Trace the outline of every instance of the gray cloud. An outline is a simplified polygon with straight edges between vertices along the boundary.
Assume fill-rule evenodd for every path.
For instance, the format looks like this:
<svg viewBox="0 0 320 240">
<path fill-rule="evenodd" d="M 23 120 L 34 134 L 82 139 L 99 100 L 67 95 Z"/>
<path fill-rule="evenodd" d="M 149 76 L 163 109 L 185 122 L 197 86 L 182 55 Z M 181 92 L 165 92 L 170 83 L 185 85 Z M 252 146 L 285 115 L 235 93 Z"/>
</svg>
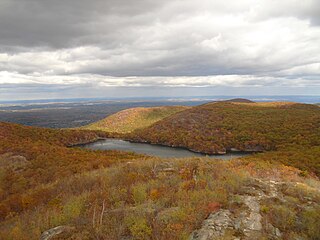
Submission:
<svg viewBox="0 0 320 240">
<path fill-rule="evenodd" d="M 139 15 L 147 15 L 156 8 L 162 7 L 154 1 L 146 0 L 140 0 L 130 4 L 125 0 L 107 0 L 109 1 L 97 0 L 88 1 L 86 0 L 67 0 L 63 1 L 39 0 L 27 0 L 23 1 L 15 0 L 1 0 L 0 5 L 0 27 L 2 31 L 1 44 L 8 47 L 20 46 L 29 47 L 41 47 L 64 48 L 104 42 L 107 46 L 121 34 L 121 29 L 128 25 L 137 26 L 142 23 L 145 24 L 145 18 L 139 20 Z"/>
<path fill-rule="evenodd" d="M 300 86 L 319 86 L 320 72 L 320 6 L 317 0 L 285 0 L 281 1 L 267 0 L 258 1 L 252 0 L 227 1 L 223 0 L 214 1 L 210 0 L 166 0 L 162 1 L 142 0 L 130 2 L 126 0 L 57 0 L 0 0 L 0 84 L 36 84 L 58 84 L 65 85 L 86 84 L 112 86 L 189 86 L 193 87 L 216 86 L 290 86 L 294 84 Z M 138 76 L 133 80 L 129 76 Z"/>
</svg>

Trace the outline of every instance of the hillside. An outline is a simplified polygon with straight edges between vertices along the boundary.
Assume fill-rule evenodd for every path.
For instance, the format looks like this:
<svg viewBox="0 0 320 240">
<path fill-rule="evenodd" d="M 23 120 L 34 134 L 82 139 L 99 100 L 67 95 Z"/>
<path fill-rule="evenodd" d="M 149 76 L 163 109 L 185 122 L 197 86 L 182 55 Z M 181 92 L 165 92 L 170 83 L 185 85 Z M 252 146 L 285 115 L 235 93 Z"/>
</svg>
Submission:
<svg viewBox="0 0 320 240">
<path fill-rule="evenodd" d="M 247 158 L 228 161 L 220 161 L 206 158 L 162 159 L 116 151 L 93 151 L 77 148 L 69 148 L 68 145 L 93 140 L 104 135 L 100 132 L 77 130 L 56 130 L 21 126 L 16 124 L 0 123 L 0 239 L 13 240 L 46 239 L 140 239 L 156 239 L 163 240 L 194 239 L 211 233 L 224 239 L 239 237 L 244 240 L 269 238 L 274 239 L 317 239 L 319 232 L 317 224 L 320 220 L 320 206 L 319 181 L 311 174 L 279 163 L 278 159 L 288 160 L 291 156 L 281 155 L 253 155 Z M 214 231 L 211 226 L 217 226 Z M 210 222 L 210 226 L 205 225 Z"/>
<path fill-rule="evenodd" d="M 108 132 L 123 133 L 128 133 L 138 129 L 144 128 L 149 126 L 156 122 L 183 110 L 189 109 L 189 107 L 179 106 L 165 106 L 163 107 L 147 107 L 149 108 L 142 107 L 132 108 L 121 111 L 106 118 L 95 123 L 82 127 L 82 129 L 95 130 L 100 130 Z"/>
<path fill-rule="evenodd" d="M 320 110 L 317 106 L 312 105 L 282 102 L 266 103 L 247 103 L 218 102 L 201 105 L 171 116 L 145 129 L 138 130 L 127 136 L 130 140 L 147 142 L 164 145 L 185 147 L 192 150 L 212 154 L 222 154 L 230 150 L 253 151 L 263 151 L 287 149 L 290 145 L 292 149 L 296 145 L 304 148 L 317 149 L 320 145 Z"/>
<path fill-rule="evenodd" d="M 150 127 L 136 131 L 131 135 L 134 140 L 148 141 L 154 143 L 186 147 L 192 150 L 208 153 L 223 153 L 228 150 L 236 148 L 243 151 L 254 151 L 273 150 L 277 149 L 283 145 L 291 144 L 308 145 L 316 146 L 320 144 L 320 109 L 313 105 L 290 103 L 246 103 L 218 102 L 216 103 L 210 103 L 195 107 L 162 120 Z"/>
</svg>

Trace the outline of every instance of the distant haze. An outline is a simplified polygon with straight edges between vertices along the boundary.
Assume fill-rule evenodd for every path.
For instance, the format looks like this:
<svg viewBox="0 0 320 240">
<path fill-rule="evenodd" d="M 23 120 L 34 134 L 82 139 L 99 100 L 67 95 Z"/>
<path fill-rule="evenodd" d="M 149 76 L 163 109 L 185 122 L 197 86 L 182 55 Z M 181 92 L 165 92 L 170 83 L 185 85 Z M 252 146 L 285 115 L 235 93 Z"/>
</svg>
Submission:
<svg viewBox="0 0 320 240">
<path fill-rule="evenodd" d="M 209 0 L 165 0 L 161 1 L 143 0 L 132 1 L 118 0 L 66 0 L 62 1 L 42 0 L 0 0 L 0 100 L 4 101 L 21 99 L 115 97 L 205 96 L 220 95 L 320 95 L 320 5 L 318 0 L 259 0 L 219 0 L 215 1 Z"/>
</svg>

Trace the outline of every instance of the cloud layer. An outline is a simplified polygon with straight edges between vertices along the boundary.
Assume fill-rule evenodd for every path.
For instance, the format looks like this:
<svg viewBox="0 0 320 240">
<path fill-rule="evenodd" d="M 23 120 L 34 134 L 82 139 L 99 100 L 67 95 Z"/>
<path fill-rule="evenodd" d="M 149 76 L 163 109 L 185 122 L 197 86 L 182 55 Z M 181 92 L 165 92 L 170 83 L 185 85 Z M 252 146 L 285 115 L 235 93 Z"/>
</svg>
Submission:
<svg viewBox="0 0 320 240">
<path fill-rule="evenodd" d="M 126 0 L 66 0 L 62 1 L 40 0 L 0 0 L 0 87 L 11 85 L 20 86 L 24 84 L 61 86 L 96 85 L 102 87 L 130 87 L 156 86 L 181 87 L 236 86 L 240 87 L 283 86 L 314 87 L 320 90 L 320 5 L 317 0 L 285 0 L 281 1 L 271 0 L 240 0 L 236 1 L 222 0 L 213 1 L 209 0 L 165 0 L 161 1 L 141 0 L 131 2 Z"/>
</svg>

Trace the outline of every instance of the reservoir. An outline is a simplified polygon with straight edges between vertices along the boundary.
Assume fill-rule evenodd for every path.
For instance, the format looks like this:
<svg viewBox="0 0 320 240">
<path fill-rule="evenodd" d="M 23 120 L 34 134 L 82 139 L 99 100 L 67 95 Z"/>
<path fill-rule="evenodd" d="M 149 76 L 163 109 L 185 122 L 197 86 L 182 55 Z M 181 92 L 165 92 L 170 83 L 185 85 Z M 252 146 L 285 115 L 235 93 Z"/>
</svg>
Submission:
<svg viewBox="0 0 320 240">
<path fill-rule="evenodd" d="M 102 139 L 104 140 L 99 140 L 95 142 L 81 145 L 81 147 L 94 150 L 116 150 L 132 152 L 149 155 L 150 156 L 154 156 L 164 158 L 172 158 L 195 157 L 207 157 L 219 159 L 226 159 L 237 158 L 245 156 L 250 153 L 236 152 L 228 153 L 224 155 L 207 155 L 190 151 L 186 149 L 175 147 L 170 147 L 158 145 L 154 145 L 146 143 L 135 143 L 127 141 L 116 139 Z"/>
</svg>

